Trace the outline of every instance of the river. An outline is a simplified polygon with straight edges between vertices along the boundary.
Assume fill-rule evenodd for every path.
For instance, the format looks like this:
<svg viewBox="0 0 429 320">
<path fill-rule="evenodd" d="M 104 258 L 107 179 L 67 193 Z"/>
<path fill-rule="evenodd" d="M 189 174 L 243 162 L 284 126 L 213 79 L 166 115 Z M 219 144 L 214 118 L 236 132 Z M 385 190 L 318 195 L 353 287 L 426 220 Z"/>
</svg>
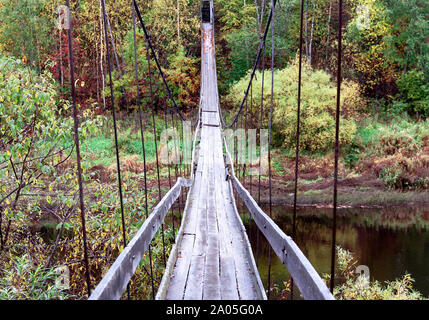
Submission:
<svg viewBox="0 0 429 320">
<path fill-rule="evenodd" d="M 365 265 L 369 267 L 371 280 L 377 280 L 381 282 L 398 278 L 409 272 L 415 281 L 414 288 L 427 297 L 429 296 L 429 207 L 425 207 L 400 207 L 360 209 L 339 209 L 337 217 L 337 245 L 352 252 L 360 265 Z M 299 207 L 297 214 L 297 244 L 318 272 L 321 274 L 330 272 L 331 229 L 332 221 L 332 209 L 308 207 Z M 268 259 L 268 243 L 261 233 L 258 252 L 256 252 L 257 243 L 256 239 L 257 229 L 255 225 L 246 215 L 244 221 L 254 252 L 255 258 L 258 257 L 258 268 L 265 287 L 267 287 Z M 291 207 L 275 206 L 272 212 L 273 219 L 286 234 L 291 234 L 292 212 Z M 280 288 L 284 287 L 283 282 L 289 280 L 289 274 L 286 268 L 272 251 L 271 275 L 272 283 Z M 263 208 L 267 214 L 269 208 Z M 271 298 L 276 298 L 275 293 Z"/>
</svg>

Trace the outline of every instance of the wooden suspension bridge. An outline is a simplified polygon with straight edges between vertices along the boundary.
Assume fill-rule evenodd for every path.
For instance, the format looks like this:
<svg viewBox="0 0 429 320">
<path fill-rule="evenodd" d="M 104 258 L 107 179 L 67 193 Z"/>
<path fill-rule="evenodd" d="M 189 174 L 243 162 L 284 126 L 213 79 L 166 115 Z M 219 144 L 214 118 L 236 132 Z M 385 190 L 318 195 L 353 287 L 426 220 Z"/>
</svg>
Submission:
<svg viewBox="0 0 429 320">
<path fill-rule="evenodd" d="M 178 178 L 176 183 L 160 201 L 134 237 L 123 250 L 91 295 L 89 300 L 112 299 L 120 299 L 146 251 L 150 248 L 150 244 L 172 206 L 180 196 L 184 187 L 190 188 L 187 198 L 181 225 L 174 245 L 170 253 L 165 271 L 155 299 L 193 300 L 210 299 L 244 299 L 248 300 L 267 299 L 258 271 L 246 231 L 238 213 L 233 193 L 234 188 L 245 205 L 260 231 L 265 236 L 273 250 L 289 271 L 302 296 L 306 299 L 333 300 L 333 296 L 314 268 L 292 239 L 281 230 L 262 210 L 236 177 L 234 171 L 234 163 L 228 150 L 223 130 L 220 111 L 217 81 L 214 35 L 214 13 L 212 1 L 203 1 L 201 31 L 202 37 L 201 82 L 200 103 L 197 127 L 194 135 L 191 174 L 190 179 Z"/>
</svg>

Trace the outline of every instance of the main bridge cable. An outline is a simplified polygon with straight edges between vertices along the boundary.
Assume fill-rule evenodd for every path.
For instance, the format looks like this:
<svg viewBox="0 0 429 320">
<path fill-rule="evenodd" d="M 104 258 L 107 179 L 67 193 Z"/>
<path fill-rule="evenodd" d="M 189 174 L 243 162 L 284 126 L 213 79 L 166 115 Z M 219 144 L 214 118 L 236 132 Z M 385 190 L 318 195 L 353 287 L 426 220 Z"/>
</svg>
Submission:
<svg viewBox="0 0 429 320">
<path fill-rule="evenodd" d="M 335 267 L 336 233 L 336 225 L 337 203 L 338 168 L 339 148 L 340 113 L 340 103 L 341 105 L 340 96 L 341 92 L 342 72 L 342 25 L 343 5 L 343 1 L 339 0 L 339 20 L 338 41 L 337 74 L 337 90 L 336 113 L 336 122 L 335 145 L 335 150 L 334 173 L 334 184 L 333 207 L 332 239 L 331 254 L 331 270 L 330 289 L 333 294 L 335 282 Z"/>
<path fill-rule="evenodd" d="M 273 0 L 273 8 L 274 9 L 270 11 L 270 14 L 267 21 L 263 36 L 260 43 L 257 56 L 255 61 L 249 82 L 247 88 L 245 92 L 245 95 L 240 105 L 240 107 L 231 124 L 230 125 L 226 125 L 225 121 L 223 120 L 222 113 L 220 113 L 222 122 L 225 128 L 228 129 L 232 128 L 236 123 L 238 120 L 247 99 L 253 79 L 255 76 L 256 70 L 260 60 L 262 54 L 265 49 L 265 44 L 268 32 L 273 16 L 273 11 L 274 10 L 277 3 L 277 0 Z"/>
<path fill-rule="evenodd" d="M 132 14 L 133 30 L 134 52 L 135 73 L 136 77 L 137 105 L 138 103 L 139 118 L 141 138 L 142 146 L 142 152 L 144 168 L 144 182 L 145 204 L 145 212 L 146 220 L 149 216 L 148 211 L 148 201 L 147 178 L 147 172 L 146 157 L 145 144 L 144 131 L 142 111 L 139 88 L 138 66 L 137 53 L 136 34 L 135 11 L 134 6 L 132 6 Z M 155 293 L 153 272 L 152 259 L 152 249 L 150 244 L 148 250 L 149 255 L 150 271 L 151 284 L 152 294 L 152 299 L 155 300 Z"/>
<path fill-rule="evenodd" d="M 125 222 L 123 198 L 121 172 L 119 150 L 118 139 L 116 119 L 115 102 L 113 86 L 112 73 L 108 35 L 107 27 L 106 14 L 105 0 L 101 0 L 102 4 L 104 24 L 104 30 L 106 45 L 106 52 L 108 67 L 109 76 L 110 84 L 111 97 L 112 107 L 112 113 L 114 129 L 115 144 L 116 158 L 117 165 L 118 183 L 120 203 L 122 228 L 123 244 L 124 249 L 127 245 L 126 228 Z M 128 283 L 127 287 L 127 291 L 128 299 L 130 299 L 130 289 Z"/>
<path fill-rule="evenodd" d="M 180 117 L 182 121 L 186 121 L 186 119 L 180 110 L 174 98 L 171 90 L 165 78 L 164 72 L 163 72 L 156 54 L 151 42 L 150 37 L 145 26 L 143 19 L 142 19 L 140 11 L 136 1 L 134 0 L 133 1 L 134 7 L 141 26 L 144 32 L 147 43 L 150 49 L 156 63 L 157 67 L 168 93 L 169 97 L 173 104 L 173 106 L 176 112 Z"/>
<path fill-rule="evenodd" d="M 73 40 L 72 31 L 72 22 L 70 18 L 70 7 L 69 0 L 66 0 L 66 5 L 68 9 L 69 20 L 70 24 L 68 30 L 68 49 L 69 53 L 70 73 L 71 86 L 72 100 L 73 111 L 74 127 L 74 137 L 76 148 L 77 173 L 78 177 L 79 193 L 80 207 L 82 230 L 82 238 L 84 250 L 84 261 L 86 273 L 86 280 L 88 296 L 89 297 L 91 293 L 91 288 L 88 251 L 87 240 L 85 214 L 84 197 L 82 177 L 81 156 L 80 152 L 79 133 L 79 121 L 76 102 L 76 94 L 74 72 L 73 46 L 72 44 Z"/>
</svg>

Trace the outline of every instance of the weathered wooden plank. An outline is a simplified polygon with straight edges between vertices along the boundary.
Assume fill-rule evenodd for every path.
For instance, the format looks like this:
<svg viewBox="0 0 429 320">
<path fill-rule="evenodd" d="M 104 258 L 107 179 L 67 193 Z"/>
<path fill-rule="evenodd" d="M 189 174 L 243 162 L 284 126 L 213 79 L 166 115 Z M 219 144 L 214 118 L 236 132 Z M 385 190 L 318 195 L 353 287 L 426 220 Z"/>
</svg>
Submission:
<svg viewBox="0 0 429 320">
<path fill-rule="evenodd" d="M 235 262 L 233 255 L 232 240 L 231 229 L 227 219 L 225 206 L 230 200 L 222 194 L 222 185 L 224 178 L 224 174 L 223 170 L 217 170 L 216 198 L 216 203 L 218 203 L 217 210 L 217 214 L 219 229 L 220 248 L 219 249 L 220 271 L 220 280 L 222 284 L 221 289 L 221 298 L 225 300 L 238 300 L 239 298 L 237 283 Z M 223 162 L 223 158 L 217 160 Z"/>
<path fill-rule="evenodd" d="M 183 186 L 190 187 L 190 181 L 180 177 L 174 186 L 162 199 L 127 246 L 123 250 L 91 295 L 88 300 L 115 300 L 120 298 L 128 283 L 138 266 L 143 255 L 148 248 L 150 243 L 164 220 L 167 213 L 173 204 L 181 194 L 181 189 Z"/>
<path fill-rule="evenodd" d="M 206 256 L 202 254 L 203 255 L 192 255 L 191 262 L 191 266 L 189 271 L 189 275 L 188 280 L 186 286 L 184 298 L 186 300 L 203 300 L 203 287 L 202 283 L 204 274 L 204 268 Z M 189 279 L 191 275 L 195 280 Z"/>
<path fill-rule="evenodd" d="M 241 298 L 257 299 L 264 297 L 263 286 L 258 286 L 260 293 L 255 293 L 255 283 L 260 283 L 260 278 L 255 265 L 251 263 L 253 258 L 245 231 L 230 199 L 225 198 L 223 189 L 231 188 L 230 183 L 225 181 L 225 168 L 218 107 L 219 103 L 216 74 L 216 65 L 214 55 L 213 26 L 208 24 L 202 25 L 202 69 L 200 103 L 201 128 L 197 171 L 194 176 L 194 184 L 187 198 L 194 200 L 185 212 L 181 227 L 185 234 L 195 235 L 195 239 L 192 249 L 192 256 L 187 260 L 180 260 L 175 252 L 182 249 L 182 245 L 190 246 L 190 242 L 186 243 L 178 241 L 177 249 L 173 248 L 173 254 L 169 257 L 168 265 L 172 267 L 176 262 L 176 268 L 167 268 L 169 273 L 175 275 L 171 280 L 177 277 L 186 278 L 183 297 L 181 288 L 184 283 L 181 279 L 179 289 L 175 288 L 176 294 L 162 293 L 171 290 L 165 287 L 175 285 L 166 274 L 163 278 L 157 299 L 171 298 L 180 299 L 240 299 L 237 277 L 240 279 L 241 287 L 249 287 L 249 293 L 242 294 Z M 201 190 L 197 194 L 194 189 L 199 182 Z M 187 266 L 180 266 L 181 274 L 177 272 L 179 268 L 177 264 L 184 262 Z M 237 270 L 235 266 L 238 260 L 243 260 Z"/>
<path fill-rule="evenodd" d="M 219 300 L 221 296 L 220 293 L 220 286 L 219 263 L 219 241 L 217 233 L 208 233 L 208 246 L 211 250 L 207 250 L 206 257 L 205 266 L 204 277 L 203 298 L 209 300 Z"/>
<path fill-rule="evenodd" d="M 208 172 L 204 169 L 209 161 L 210 163 L 209 150 L 206 135 L 206 130 L 202 128 L 204 157 L 202 163 L 199 163 L 202 173 L 200 185 L 200 192 L 198 202 L 197 214 L 194 217 L 194 225 L 195 241 L 192 250 L 192 255 L 189 273 L 186 285 L 184 298 L 191 300 L 202 299 L 203 293 L 203 284 L 204 266 L 206 257 L 207 239 L 207 200 L 206 202 L 208 191 Z"/>
<path fill-rule="evenodd" d="M 209 144 L 209 138 L 207 129 L 203 127 L 205 148 L 204 161 L 202 165 L 203 176 L 201 182 L 201 188 L 200 201 L 198 211 L 198 223 L 196 231 L 196 241 L 193 250 L 193 255 L 191 265 L 190 275 L 188 279 L 187 286 L 185 292 L 185 299 L 203 299 L 205 266 L 207 257 L 207 245 L 208 247 L 207 236 L 208 224 L 207 219 L 208 201 L 210 181 L 210 174 L 208 168 L 213 164 Z"/>
<path fill-rule="evenodd" d="M 186 233 L 186 228 L 195 220 L 198 213 L 198 206 L 202 171 L 200 171 L 193 176 L 194 182 L 189 191 L 185 206 L 181 225 L 179 229 L 176 241 L 172 248 L 162 280 L 155 298 L 156 300 L 165 299 L 178 299 L 183 298 L 183 294 L 185 289 L 187 278 L 189 271 L 190 261 L 192 253 L 193 244 L 195 240 L 195 233 Z M 186 259 L 178 260 L 182 249 L 182 245 L 192 251 L 190 254 L 186 253 Z M 191 236 L 193 240 L 185 241 L 187 235 Z M 194 154 L 194 159 L 199 156 L 198 149 Z M 174 286 L 173 287 L 170 293 L 170 285 Z M 175 278 L 174 283 L 170 281 Z M 198 137 L 195 134 L 195 139 Z M 191 242 L 190 244 L 186 242 Z"/>
<path fill-rule="evenodd" d="M 221 151 L 215 148 L 213 141 L 218 130 L 211 128 L 205 129 L 210 133 L 211 147 L 209 154 L 209 160 L 205 169 L 208 173 L 208 184 L 207 207 L 207 239 L 206 256 L 204 274 L 203 299 L 215 300 L 220 299 L 220 287 L 219 264 L 219 231 L 216 213 L 217 204 L 215 198 L 215 185 L 220 182 L 216 178 L 214 173 L 216 168 L 222 164 L 215 162 L 215 154 Z"/>
<path fill-rule="evenodd" d="M 237 210 L 235 200 L 230 189 L 226 181 L 224 189 L 225 194 L 229 194 L 229 198 L 232 204 L 228 208 L 227 212 L 232 231 L 232 237 L 233 254 L 235 261 L 237 282 L 240 298 L 241 299 L 249 300 L 258 299 L 266 299 L 266 297 L 256 266 L 253 262 L 253 256 L 249 245 L 247 247 L 248 241 L 246 234 Z M 253 281 L 249 281 L 248 278 L 253 279 Z"/>
<path fill-rule="evenodd" d="M 193 244 L 195 239 L 195 235 L 184 234 L 182 238 L 178 252 L 177 258 L 173 275 L 170 276 L 170 281 L 168 290 L 166 296 L 166 300 L 178 299 L 182 299 L 184 295 L 184 289 L 186 285 L 187 276 L 189 271 L 189 266 L 191 262 Z"/>
</svg>

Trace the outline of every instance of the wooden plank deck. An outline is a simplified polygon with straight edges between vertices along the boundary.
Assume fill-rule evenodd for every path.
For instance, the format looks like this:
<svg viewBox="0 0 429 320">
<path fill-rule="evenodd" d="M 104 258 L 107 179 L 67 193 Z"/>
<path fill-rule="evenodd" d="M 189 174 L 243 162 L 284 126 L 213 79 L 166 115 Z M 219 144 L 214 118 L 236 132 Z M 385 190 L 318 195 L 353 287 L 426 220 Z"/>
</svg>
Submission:
<svg viewBox="0 0 429 320">
<path fill-rule="evenodd" d="M 238 214 L 233 196 L 231 183 L 225 179 L 225 166 L 223 154 L 222 133 L 220 124 L 213 27 L 211 23 L 202 23 L 202 68 L 201 91 L 201 134 L 197 169 L 194 176 L 194 181 L 189 193 L 181 227 L 178 234 L 176 244 L 173 248 L 156 299 L 192 300 L 211 299 L 267 299 L 260 279 L 244 227 Z"/>
</svg>

